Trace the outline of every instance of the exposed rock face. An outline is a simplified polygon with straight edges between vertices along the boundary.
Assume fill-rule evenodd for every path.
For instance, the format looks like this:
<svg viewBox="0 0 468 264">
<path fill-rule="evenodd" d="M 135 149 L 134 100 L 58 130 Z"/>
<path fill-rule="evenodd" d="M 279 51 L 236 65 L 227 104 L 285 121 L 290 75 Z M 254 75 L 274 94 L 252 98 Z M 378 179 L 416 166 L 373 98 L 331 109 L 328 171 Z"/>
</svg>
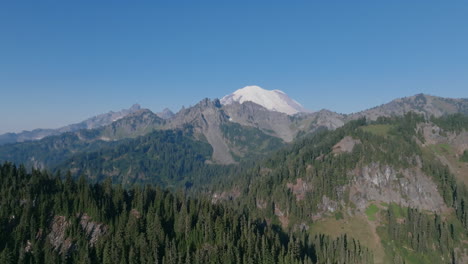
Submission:
<svg viewBox="0 0 468 264">
<path fill-rule="evenodd" d="M 55 216 L 51 224 L 51 232 L 47 236 L 48 242 L 52 245 L 53 249 L 60 252 L 60 254 L 64 255 L 69 254 L 73 250 L 75 246 L 70 238 L 66 238 L 66 232 L 67 228 L 71 225 L 71 221 L 67 220 L 65 216 Z M 94 246 L 98 239 L 107 233 L 108 227 L 102 223 L 91 221 L 91 217 L 85 213 L 77 216 L 79 219 L 80 225 L 88 240 L 89 246 Z M 38 234 L 42 232 L 40 231 Z"/>
<path fill-rule="evenodd" d="M 58 251 L 62 254 L 68 254 L 68 253 L 72 246 L 72 242 L 70 238 L 66 238 L 65 236 L 67 227 L 71 226 L 70 225 L 70 222 L 66 220 L 66 216 L 55 216 L 52 223 L 51 229 L 52 229 L 48 236 L 47 237 L 49 242 L 53 247 L 53 249 Z"/>
<path fill-rule="evenodd" d="M 288 213 L 284 211 L 286 210 L 281 210 L 281 208 L 276 204 L 275 203 L 274 209 L 274 213 L 278 218 L 281 223 L 281 224 L 283 228 L 287 228 L 289 224 L 289 220 Z"/>
<path fill-rule="evenodd" d="M 421 130 L 425 141 L 424 145 L 432 145 L 441 143 L 446 141 L 446 138 L 440 135 L 441 129 L 437 126 L 433 124 L 430 124 L 427 123 L 423 124 L 419 124 L 417 128 L 420 132 Z"/>
<path fill-rule="evenodd" d="M 193 107 L 181 110 L 172 120 L 168 125 L 167 128 L 173 129 L 178 128 L 183 128 L 188 125 L 192 126 L 194 132 L 203 138 L 204 137 L 213 148 L 213 161 L 222 164 L 231 164 L 235 162 L 230 152 L 228 145 L 224 139 L 220 126 L 223 122 L 228 122 L 228 117 L 221 108 L 220 100 L 213 100 L 205 99 Z"/>
<path fill-rule="evenodd" d="M 360 144 L 361 142 L 360 140 L 356 140 L 349 136 L 347 136 L 345 137 L 335 145 L 333 146 L 332 151 L 335 154 L 345 153 L 349 153 L 353 151 L 354 147 L 356 144 Z"/>
<path fill-rule="evenodd" d="M 94 246 L 98 239 L 107 233 L 108 229 L 108 227 L 102 223 L 94 222 L 96 221 L 91 221 L 91 217 L 85 213 L 80 218 L 80 224 L 87 237 L 88 240 L 91 246 Z"/>
<path fill-rule="evenodd" d="M 325 212 L 330 212 L 332 213 L 336 211 L 339 207 L 339 203 L 335 201 L 330 199 L 326 196 L 325 195 L 322 197 L 322 201 L 319 206 L 320 209 Z"/>
<path fill-rule="evenodd" d="M 228 105 L 224 105 L 223 108 L 229 117 L 230 121 L 246 126 L 257 127 L 266 133 L 280 138 L 287 142 L 291 142 L 294 138 L 296 131 L 291 126 L 292 122 L 292 118 L 286 114 L 269 110 L 259 105 L 252 102 L 246 102 L 241 104 L 237 102 L 234 102 Z"/>
<path fill-rule="evenodd" d="M 299 201 L 304 200 L 306 194 L 310 189 L 309 184 L 306 182 L 301 179 L 303 178 L 297 178 L 296 180 L 296 184 L 291 183 L 287 183 L 287 188 L 291 190 L 296 197 L 296 200 Z"/>
<path fill-rule="evenodd" d="M 258 128 L 265 132 L 267 134 L 281 138 L 285 142 L 292 142 L 300 132 L 305 133 L 313 132 L 319 128 L 325 128 L 333 130 L 344 125 L 345 116 L 326 110 L 322 110 L 312 113 L 300 113 L 293 116 L 278 112 L 272 111 L 252 102 L 245 102 L 241 104 L 235 102 L 228 105 L 224 105 L 223 108 L 230 118 L 230 122 L 235 122 L 245 126 L 250 126 Z"/>
<path fill-rule="evenodd" d="M 465 130 L 457 133 L 444 131 L 437 126 L 431 123 L 426 123 L 418 125 L 419 132 L 420 130 L 424 138 L 424 143 L 419 142 L 423 146 L 435 150 L 433 152 L 440 162 L 447 166 L 450 170 L 457 178 L 460 181 L 467 185 L 468 185 L 468 163 L 460 162 L 460 156 L 463 155 L 464 151 L 468 150 L 468 132 Z"/>
<path fill-rule="evenodd" d="M 435 183 L 418 168 L 404 169 L 398 171 L 389 166 L 372 163 L 370 165 L 357 169 L 352 173 L 355 177 L 350 189 L 350 199 L 359 209 L 364 210 L 370 201 L 375 201 L 400 204 L 405 207 L 410 207 L 437 212 L 445 211 L 447 208 L 442 198 L 437 190 Z"/>
<path fill-rule="evenodd" d="M 454 134 L 453 132 L 450 136 L 449 134 L 449 140 L 454 147 L 456 154 L 461 155 L 462 155 L 464 151 L 468 149 L 468 132 L 466 131 L 464 131 L 459 134 Z"/>
<path fill-rule="evenodd" d="M 344 203 L 341 199 L 340 202 L 335 201 L 324 195 L 323 197 L 322 195 L 322 201 L 317 205 L 318 211 L 318 212 L 313 215 L 312 216 L 312 220 L 316 221 L 322 218 L 327 215 L 329 215 L 335 212 L 339 209 L 344 205 Z"/>
<path fill-rule="evenodd" d="M 462 131 L 458 133 L 450 132 L 443 131 L 442 129 L 435 125 L 431 123 L 426 123 L 422 124 L 419 124 L 417 129 L 421 130 L 425 140 L 424 146 L 439 144 L 447 144 L 451 146 L 457 155 L 461 155 L 464 151 L 468 149 L 468 131 Z"/>
<path fill-rule="evenodd" d="M 102 136 L 98 139 L 104 140 L 102 139 L 107 138 L 110 140 L 117 140 L 125 138 L 131 138 L 144 135 L 156 129 L 162 128 L 166 121 L 159 117 L 148 109 L 141 109 L 126 116 L 108 125 L 101 128 L 99 134 Z"/>
<path fill-rule="evenodd" d="M 320 110 L 320 111 L 305 115 L 307 120 L 306 123 L 308 123 L 308 127 L 302 127 L 301 129 L 307 132 L 310 130 L 314 130 L 321 127 L 324 127 L 330 130 L 336 129 L 344 125 L 346 120 L 346 116 L 341 114 L 324 109 Z"/>
<path fill-rule="evenodd" d="M 26 244 L 26 245 L 24 249 L 24 250 L 26 253 L 30 253 L 32 250 L 32 244 L 29 239 L 28 241 L 27 239 Z"/>
</svg>

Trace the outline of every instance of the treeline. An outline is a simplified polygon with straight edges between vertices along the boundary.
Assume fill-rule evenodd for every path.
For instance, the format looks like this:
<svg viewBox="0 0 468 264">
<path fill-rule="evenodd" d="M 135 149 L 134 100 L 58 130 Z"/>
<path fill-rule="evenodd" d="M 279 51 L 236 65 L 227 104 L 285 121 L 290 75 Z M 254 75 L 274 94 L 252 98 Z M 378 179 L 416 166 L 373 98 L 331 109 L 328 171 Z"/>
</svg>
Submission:
<svg viewBox="0 0 468 264">
<path fill-rule="evenodd" d="M 30 174 L 22 167 L 18 168 L 8 162 L 0 166 L 0 263 L 186 263 L 373 263 L 373 257 L 369 250 L 361 246 L 358 241 L 344 236 L 334 239 L 321 235 L 312 237 L 304 233 L 300 234 L 284 233 L 278 226 L 272 225 L 261 219 L 253 219 L 247 211 L 237 211 L 222 205 L 217 205 L 206 199 L 189 199 L 181 191 L 175 194 L 158 188 L 148 187 L 133 188 L 127 190 L 117 186 L 113 186 L 109 180 L 96 184 L 88 184 L 85 178 L 81 177 L 77 182 L 68 174 L 63 181 L 60 175 L 52 175 L 45 171 L 34 170 Z"/>
</svg>

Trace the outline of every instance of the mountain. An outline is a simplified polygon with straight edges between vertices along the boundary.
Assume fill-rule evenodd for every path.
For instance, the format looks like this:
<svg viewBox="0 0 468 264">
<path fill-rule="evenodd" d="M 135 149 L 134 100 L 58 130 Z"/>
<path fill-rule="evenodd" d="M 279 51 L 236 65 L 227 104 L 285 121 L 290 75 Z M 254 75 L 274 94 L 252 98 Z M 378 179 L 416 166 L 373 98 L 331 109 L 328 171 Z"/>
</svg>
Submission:
<svg viewBox="0 0 468 264">
<path fill-rule="evenodd" d="M 210 144 L 213 151 L 210 158 L 206 160 L 207 163 L 226 164 L 233 164 L 245 160 L 252 160 L 264 156 L 284 146 L 284 142 L 280 138 L 266 133 L 257 127 L 245 126 L 230 121 L 218 100 L 205 99 L 195 106 L 180 111 L 170 119 L 163 119 L 147 109 L 140 109 L 128 115 L 105 126 L 94 129 L 84 129 L 73 132 L 67 132 L 59 135 L 49 136 L 41 140 L 14 143 L 5 145 L 0 147 L 0 161 L 9 161 L 19 164 L 23 164 L 28 167 L 47 168 L 52 169 L 76 155 L 97 151 L 105 147 L 110 147 L 119 144 L 121 140 L 150 135 L 154 130 L 173 130 L 190 131 L 192 139 Z M 124 144 L 134 144 L 128 139 Z"/>
<path fill-rule="evenodd" d="M 165 119 L 169 119 L 175 116 L 175 115 L 170 109 L 166 108 L 161 112 L 157 113 L 156 113 L 160 118 Z"/>
<path fill-rule="evenodd" d="M 461 99 L 445 98 L 423 94 L 418 94 L 413 96 L 396 99 L 390 102 L 373 108 L 349 115 L 350 119 L 356 119 L 361 117 L 365 117 L 371 120 L 375 120 L 381 116 L 401 116 L 409 112 L 413 112 L 422 114 L 426 117 L 436 116 L 437 117 L 458 113 L 468 114 L 468 99 Z"/>
<path fill-rule="evenodd" d="M 231 94 L 224 96 L 221 100 L 221 104 L 226 105 L 231 104 L 235 102 L 241 103 L 248 102 L 252 102 L 262 106 L 271 111 L 275 111 L 291 115 L 301 112 L 309 112 L 298 103 L 287 95 L 283 92 L 279 90 L 266 90 L 258 86 L 247 86 L 243 88 L 238 90 Z"/>
<path fill-rule="evenodd" d="M 263 156 L 272 151 L 278 149 L 283 146 L 282 140 L 275 136 L 269 135 L 257 127 L 244 126 L 243 124 L 233 122 L 228 115 L 218 99 L 212 100 L 206 98 L 194 106 L 179 111 L 174 117 L 170 119 L 166 126 L 166 129 L 183 129 L 189 127 L 194 130 L 194 136 L 200 140 L 206 141 L 212 146 L 213 150 L 212 162 L 219 164 L 232 164 L 248 157 L 259 156 Z M 234 136 L 232 131 L 236 131 Z"/>
<path fill-rule="evenodd" d="M 280 138 L 286 142 L 291 142 L 299 136 L 314 132 L 318 129 L 324 128 L 332 130 L 343 125 L 345 121 L 345 116 L 326 110 L 310 113 L 299 113 L 293 116 L 283 113 L 275 111 L 271 111 L 253 102 L 248 101 L 243 103 L 234 102 L 230 104 L 221 107 L 229 117 L 229 121 L 235 123 L 260 129 L 265 133 Z"/>
<path fill-rule="evenodd" d="M 422 114 L 427 118 L 433 116 L 438 117 L 458 113 L 468 114 L 468 99 L 459 99 L 445 98 L 422 94 L 396 99 L 388 103 L 356 113 L 348 114 L 341 114 L 325 109 L 311 113 L 304 110 L 294 115 L 290 115 L 286 113 L 271 110 L 259 103 L 252 102 L 255 100 L 246 100 L 242 94 L 244 89 L 248 95 L 250 90 L 259 90 L 256 88 L 247 87 L 227 96 L 221 100 L 223 110 L 229 116 L 229 120 L 243 125 L 257 127 L 267 134 L 281 138 L 284 142 L 291 142 L 299 136 L 315 132 L 317 129 L 324 128 L 331 130 L 338 128 L 350 121 L 365 117 L 370 120 L 375 120 L 380 117 L 402 116 L 407 113 L 412 112 Z M 270 92 L 259 88 L 264 91 Z"/>
<path fill-rule="evenodd" d="M 73 176 L 86 175 L 89 180 L 99 182 L 109 177 L 114 182 L 129 186 L 136 184 L 154 184 L 164 187 L 185 187 L 213 177 L 214 166 L 207 164 L 206 160 L 211 159 L 212 147 L 206 142 L 195 140 L 190 135 L 190 131 L 172 130 L 156 130 L 146 135 L 133 139 L 122 140 L 111 144 L 103 144 L 96 150 L 76 153 L 55 167 L 63 171 L 71 170 Z"/>
<path fill-rule="evenodd" d="M 468 252 L 465 241 L 468 228 L 467 206 L 468 194 L 468 164 L 464 159 L 468 149 L 468 116 L 459 114 L 427 119 L 421 114 L 409 113 L 402 116 L 387 117 L 374 121 L 363 119 L 352 121 L 333 131 L 322 131 L 302 138 L 278 152 L 240 176 L 220 180 L 219 187 L 213 186 L 212 202 L 235 204 L 241 208 L 250 208 L 255 214 L 288 230 L 305 231 L 310 234 L 322 232 L 331 236 L 338 236 L 343 233 L 359 240 L 361 244 L 373 250 L 375 263 L 413 263 L 410 259 L 417 259 L 419 263 L 466 263 Z"/>
<path fill-rule="evenodd" d="M 167 121 L 155 114 L 151 111 L 147 109 L 141 109 L 131 113 L 130 113 L 124 117 L 107 125 L 97 129 L 91 131 L 97 131 L 100 136 L 98 139 L 106 141 L 114 141 L 123 139 L 128 138 L 134 138 L 145 135 L 155 130 L 163 128 Z"/>
<path fill-rule="evenodd" d="M 441 116 L 453 113 L 468 113 L 467 99 L 455 99 L 443 98 L 420 94 L 410 97 L 398 99 L 383 105 L 354 114 L 346 115 L 337 113 L 324 109 L 313 113 L 303 112 L 293 115 L 271 110 L 251 101 L 246 101 L 242 103 L 234 101 L 228 104 L 222 104 L 220 100 L 205 99 L 194 106 L 182 109 L 176 115 L 166 109 L 166 115 L 154 113 L 146 109 L 140 109 L 137 105 L 130 110 L 134 113 L 127 114 L 126 118 L 121 118 L 110 124 L 84 132 L 73 132 L 91 148 L 95 141 L 113 141 L 146 135 L 154 130 L 183 130 L 189 127 L 193 130 L 195 139 L 209 143 L 213 149 L 212 158 L 206 161 L 218 164 L 232 164 L 245 160 L 250 160 L 263 157 L 287 144 L 297 139 L 324 129 L 331 130 L 337 129 L 350 121 L 364 117 L 370 120 L 375 120 L 379 117 L 401 116 L 409 112 L 415 112 L 420 113 L 427 117 L 433 116 Z M 37 148 L 41 149 L 40 144 L 26 144 L 19 146 L 0 148 L 0 159 L 7 160 L 17 157 L 11 160 L 29 165 L 50 164 L 46 161 L 58 152 L 54 151 L 37 156 L 44 151 L 28 151 Z M 23 153 L 37 153 L 33 156 L 23 157 Z M 73 151 L 79 153 L 81 142 Z M 57 141 L 61 142 L 60 136 Z"/>
<path fill-rule="evenodd" d="M 58 165 L 75 155 L 99 150 L 104 147 L 112 146 L 116 144 L 121 140 L 134 138 L 148 134 L 154 130 L 159 129 L 165 125 L 165 121 L 147 109 L 140 109 L 108 125 L 94 129 L 84 129 L 73 132 L 67 132 L 57 135 L 48 136 L 40 140 L 29 141 L 13 143 L 0 146 L 0 161 L 9 161 L 18 164 L 22 164 L 28 167 L 43 168 L 53 169 Z"/>
<path fill-rule="evenodd" d="M 30 131 L 25 131 L 18 133 L 7 133 L 0 136 L 0 145 L 10 143 L 29 141 L 35 140 L 39 140 L 45 137 L 53 135 L 58 135 L 67 132 L 72 132 L 77 131 L 83 129 L 93 129 L 101 127 L 109 124 L 141 109 L 140 105 L 135 104 L 128 109 L 122 109 L 121 111 L 115 112 L 111 111 L 107 113 L 98 115 L 90 118 L 79 123 L 73 124 L 56 129 L 37 129 Z"/>
</svg>

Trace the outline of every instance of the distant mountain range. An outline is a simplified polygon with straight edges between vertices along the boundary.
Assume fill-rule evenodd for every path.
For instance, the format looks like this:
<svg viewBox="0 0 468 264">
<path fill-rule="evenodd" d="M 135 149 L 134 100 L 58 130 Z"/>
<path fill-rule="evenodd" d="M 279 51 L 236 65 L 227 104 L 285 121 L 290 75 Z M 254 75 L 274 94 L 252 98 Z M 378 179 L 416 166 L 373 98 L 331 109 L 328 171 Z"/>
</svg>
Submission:
<svg viewBox="0 0 468 264">
<path fill-rule="evenodd" d="M 59 135 L 63 133 L 69 132 L 73 132 L 78 131 L 84 129 L 96 129 L 108 125 L 129 115 L 141 110 L 141 106 L 138 104 L 134 104 L 128 109 L 123 109 L 117 112 L 111 111 L 107 113 L 98 115 L 85 120 L 79 123 L 68 125 L 60 128 L 54 129 L 43 129 L 39 128 L 31 131 L 25 131 L 17 133 L 7 133 L 0 135 L 0 145 L 10 143 L 30 141 L 43 139 L 45 137 L 55 135 Z M 171 118 L 174 114 L 172 111 L 166 108 L 161 113 L 157 113 L 158 116 L 164 119 Z"/>
<path fill-rule="evenodd" d="M 364 111 L 349 115 L 351 118 L 364 117 L 374 120 L 381 116 L 401 116 L 406 113 L 411 112 L 422 114 L 427 117 L 433 116 L 436 117 L 457 113 L 468 114 L 468 98 L 460 99 L 446 98 L 423 94 L 418 94 L 413 96 L 396 99 L 390 102 Z"/>
<path fill-rule="evenodd" d="M 349 115 L 336 113 L 325 109 L 315 112 L 311 112 L 279 90 L 269 91 L 256 86 L 247 86 L 219 100 L 204 99 L 194 106 L 183 109 L 176 114 L 167 109 L 160 113 L 156 114 L 147 109 L 143 109 L 138 105 L 116 112 L 111 112 L 94 117 L 77 124 L 70 125 L 59 129 L 38 129 L 17 134 L 11 133 L 0 135 L 0 144 L 39 140 L 49 136 L 57 136 L 67 132 L 75 134 L 79 140 L 84 142 L 109 141 L 116 141 L 145 135 L 155 130 L 190 130 L 193 138 L 210 144 L 213 150 L 210 162 L 217 164 L 232 164 L 243 160 L 265 155 L 296 139 L 323 129 L 333 130 L 342 126 L 349 121 L 364 117 L 372 121 L 382 116 L 401 116 L 408 112 L 414 112 L 422 114 L 427 117 L 433 116 L 438 117 L 449 114 L 458 113 L 468 113 L 468 99 L 454 99 L 437 97 L 423 94 L 397 99 L 383 105 Z M 48 164 L 41 161 L 41 157 L 35 156 L 17 160 L 31 165 Z M 13 146 L 0 148 L 0 152 L 5 151 L 12 151 L 8 157 L 14 156 Z M 0 160 L 8 158 L 0 154 Z M 55 139 L 49 137 L 48 142 Z"/>
<path fill-rule="evenodd" d="M 93 129 L 101 127 L 112 123 L 122 118 L 127 115 L 135 112 L 141 109 L 140 105 L 136 104 L 128 109 L 124 109 L 120 111 L 116 112 L 111 111 L 107 113 L 98 115 L 90 118 L 79 123 L 69 125 L 56 129 L 37 129 L 30 131 L 25 131 L 18 133 L 7 133 L 0 136 L 0 145 L 8 143 L 21 142 L 35 140 L 39 140 L 45 137 L 53 135 L 58 135 L 67 132 L 72 132 L 77 131 L 83 129 Z"/>
</svg>

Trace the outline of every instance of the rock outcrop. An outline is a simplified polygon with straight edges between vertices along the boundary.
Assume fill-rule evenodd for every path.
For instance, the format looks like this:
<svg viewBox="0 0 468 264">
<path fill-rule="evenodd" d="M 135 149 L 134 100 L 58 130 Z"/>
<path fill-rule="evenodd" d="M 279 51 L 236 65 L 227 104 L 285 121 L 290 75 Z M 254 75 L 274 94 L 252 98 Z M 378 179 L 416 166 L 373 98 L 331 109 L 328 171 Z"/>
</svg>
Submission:
<svg viewBox="0 0 468 264">
<path fill-rule="evenodd" d="M 395 203 L 405 207 L 411 207 L 440 213 L 448 209 L 438 191 L 435 183 L 417 167 L 397 170 L 390 166 L 373 163 L 358 169 L 350 173 L 355 178 L 350 187 L 350 199 L 360 210 L 364 210 L 367 206 L 369 202 L 374 201 L 389 203 Z"/>
<path fill-rule="evenodd" d="M 52 221 L 51 226 L 51 232 L 47 236 L 47 241 L 51 244 L 53 249 L 60 252 L 61 255 L 66 255 L 70 253 L 76 246 L 72 240 L 72 239 L 66 236 L 66 230 L 72 225 L 71 221 L 64 216 L 55 216 Z M 108 227 L 102 223 L 94 222 L 91 217 L 85 213 L 76 216 L 79 220 L 79 224 L 87 239 L 90 246 L 94 246 L 97 241 L 108 232 Z M 27 244 L 26 248 L 30 248 L 31 246 Z M 39 231 L 38 234 L 39 235 L 43 231 Z"/>
</svg>

